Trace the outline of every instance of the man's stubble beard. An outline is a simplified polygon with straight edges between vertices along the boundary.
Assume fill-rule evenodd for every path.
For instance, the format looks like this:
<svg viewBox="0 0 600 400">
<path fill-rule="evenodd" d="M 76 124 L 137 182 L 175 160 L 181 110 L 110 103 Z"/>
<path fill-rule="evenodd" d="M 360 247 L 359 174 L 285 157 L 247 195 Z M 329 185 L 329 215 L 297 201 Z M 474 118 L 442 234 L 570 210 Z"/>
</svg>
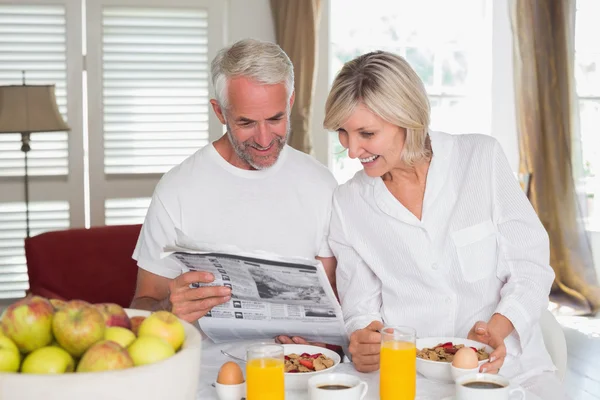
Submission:
<svg viewBox="0 0 600 400">
<path fill-rule="evenodd" d="M 254 156 L 249 153 L 248 148 L 252 147 L 260 150 L 264 148 L 256 143 L 251 139 L 245 142 L 240 143 L 231 132 L 230 125 L 226 121 L 226 130 L 227 136 L 237 156 L 253 168 L 257 170 L 261 170 L 266 169 L 274 165 L 278 159 L 281 152 L 289 137 L 291 128 L 291 124 L 288 117 L 286 129 L 286 134 L 284 137 L 276 136 L 266 149 L 272 146 L 277 146 L 277 154 L 271 164 L 267 165 L 257 162 L 260 160 L 266 161 L 273 156 Z"/>
</svg>

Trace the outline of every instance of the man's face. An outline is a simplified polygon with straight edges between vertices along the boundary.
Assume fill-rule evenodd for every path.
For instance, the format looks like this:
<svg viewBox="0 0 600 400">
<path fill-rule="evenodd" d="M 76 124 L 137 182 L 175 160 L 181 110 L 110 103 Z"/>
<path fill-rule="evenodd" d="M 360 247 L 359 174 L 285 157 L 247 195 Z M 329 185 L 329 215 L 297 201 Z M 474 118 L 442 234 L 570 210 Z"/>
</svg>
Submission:
<svg viewBox="0 0 600 400">
<path fill-rule="evenodd" d="M 271 167 L 277 160 L 282 149 L 286 143 L 290 128 L 289 111 L 293 102 L 293 95 L 288 104 L 288 96 L 284 84 L 266 85 L 255 82 L 246 78 L 242 77 L 231 79 L 228 86 L 228 108 L 222 112 L 227 129 L 227 134 L 237 156 L 243 163 L 255 169 L 263 169 Z"/>
</svg>

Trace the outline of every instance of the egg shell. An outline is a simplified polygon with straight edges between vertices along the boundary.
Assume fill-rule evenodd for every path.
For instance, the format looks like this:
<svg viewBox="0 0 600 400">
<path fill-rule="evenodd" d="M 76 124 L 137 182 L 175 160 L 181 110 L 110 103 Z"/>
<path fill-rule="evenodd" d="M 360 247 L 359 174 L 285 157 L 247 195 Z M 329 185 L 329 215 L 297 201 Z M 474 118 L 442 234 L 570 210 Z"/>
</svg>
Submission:
<svg viewBox="0 0 600 400">
<path fill-rule="evenodd" d="M 230 361 L 223 364 L 220 369 L 217 378 L 217 382 L 224 385 L 235 385 L 243 383 L 244 379 L 242 371 L 238 364 Z"/>
<path fill-rule="evenodd" d="M 474 368 L 478 366 L 478 359 L 477 355 L 474 350 L 468 347 L 465 347 L 458 350 L 454 356 L 452 363 L 453 366 L 457 368 L 468 369 Z"/>
</svg>

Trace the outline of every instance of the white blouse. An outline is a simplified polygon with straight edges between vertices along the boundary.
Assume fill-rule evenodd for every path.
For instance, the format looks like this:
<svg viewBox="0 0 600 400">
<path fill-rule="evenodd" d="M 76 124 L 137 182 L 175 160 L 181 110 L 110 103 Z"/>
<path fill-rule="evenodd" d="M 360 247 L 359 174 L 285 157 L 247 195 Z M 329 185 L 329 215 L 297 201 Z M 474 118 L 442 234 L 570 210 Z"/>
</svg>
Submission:
<svg viewBox="0 0 600 400">
<path fill-rule="evenodd" d="M 411 326 L 416 329 L 418 337 L 448 336 L 465 337 L 477 320 L 488 321 L 495 312 L 505 316 L 515 325 L 515 331 L 505 341 L 508 354 L 502 369 L 502 375 L 521 381 L 542 371 L 555 371 L 554 366 L 545 348 L 539 324 L 541 313 L 548 305 L 548 295 L 555 275 L 549 264 L 549 242 L 548 235 L 513 174 L 498 142 L 491 137 L 483 135 L 451 135 L 439 132 L 430 132 L 433 156 L 428 173 L 421 220 L 417 218 L 390 193 L 381 178 L 373 178 L 360 171 L 348 182 L 338 187 L 334 195 L 329 241 L 337 261 L 337 286 L 348 333 L 366 327 L 372 320 L 380 320 L 386 324 Z"/>
</svg>

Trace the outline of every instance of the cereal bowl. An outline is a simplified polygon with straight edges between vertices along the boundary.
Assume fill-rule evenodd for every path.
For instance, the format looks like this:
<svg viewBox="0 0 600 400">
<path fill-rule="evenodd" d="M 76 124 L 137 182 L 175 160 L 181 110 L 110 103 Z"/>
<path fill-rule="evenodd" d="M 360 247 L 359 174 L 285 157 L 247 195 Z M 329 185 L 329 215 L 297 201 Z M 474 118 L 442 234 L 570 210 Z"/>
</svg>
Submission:
<svg viewBox="0 0 600 400">
<path fill-rule="evenodd" d="M 441 382 L 450 383 L 454 382 L 451 366 L 451 362 L 445 361 L 433 361 L 417 357 L 416 364 L 417 372 L 430 380 Z M 463 338 L 449 337 L 430 337 L 428 338 L 418 338 L 416 341 L 417 352 L 422 349 L 427 348 L 432 348 L 439 344 L 451 342 L 455 345 L 461 344 L 465 346 L 472 347 L 479 349 L 483 348 L 489 354 L 494 350 L 489 346 L 479 342 Z M 478 362 L 479 367 L 483 364 L 487 362 L 487 358 Z"/>
<path fill-rule="evenodd" d="M 294 354 L 300 355 L 305 353 L 312 355 L 318 354 L 320 353 L 334 361 L 331 367 L 319 371 L 305 372 L 288 372 L 284 373 L 285 379 L 285 390 L 308 390 L 308 380 L 314 376 L 319 374 L 333 372 L 333 371 L 341 361 L 339 354 L 334 351 L 321 347 L 309 345 L 293 344 L 284 344 L 284 355 L 289 357 L 289 355 Z"/>
</svg>

